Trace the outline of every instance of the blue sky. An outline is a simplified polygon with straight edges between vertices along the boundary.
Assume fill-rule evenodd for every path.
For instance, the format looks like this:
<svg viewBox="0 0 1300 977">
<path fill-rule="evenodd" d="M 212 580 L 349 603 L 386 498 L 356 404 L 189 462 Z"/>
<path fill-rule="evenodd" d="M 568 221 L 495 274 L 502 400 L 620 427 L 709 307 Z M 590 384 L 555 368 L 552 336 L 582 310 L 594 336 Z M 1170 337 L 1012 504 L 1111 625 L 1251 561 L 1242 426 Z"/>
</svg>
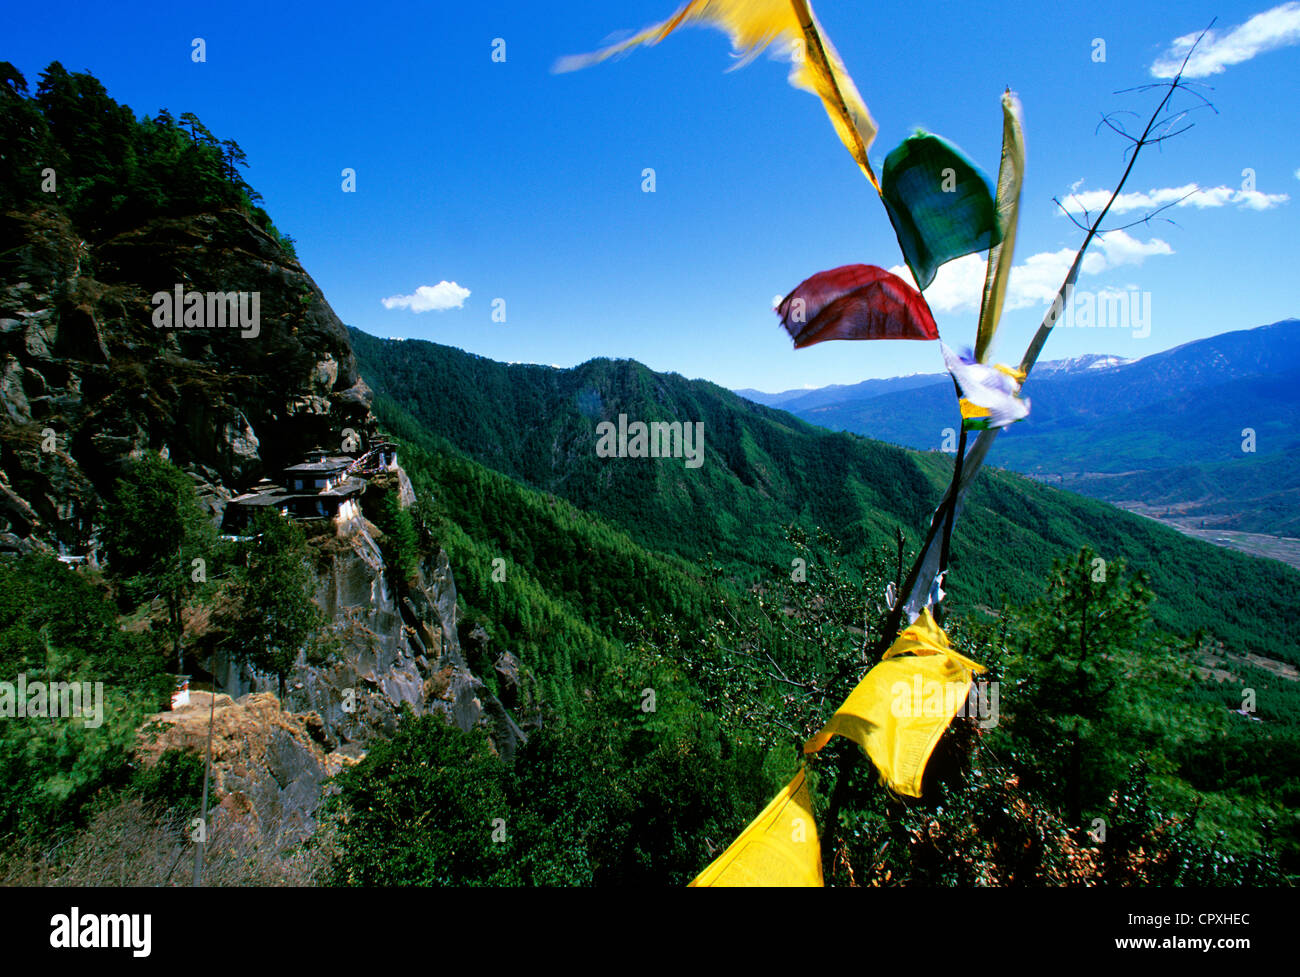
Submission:
<svg viewBox="0 0 1300 977">
<path fill-rule="evenodd" d="M 113 96 L 139 113 L 194 111 L 218 137 L 237 139 L 251 160 L 247 176 L 342 320 L 376 335 L 432 339 L 500 360 L 571 366 L 595 356 L 633 357 L 655 369 L 773 391 L 943 368 L 934 343 L 829 343 L 795 352 L 770 311 L 772 300 L 817 271 L 853 262 L 899 267 L 902 257 L 882 205 L 836 137 L 817 98 L 786 84 L 787 66 L 765 56 L 733 72 L 727 36 L 713 29 L 683 29 L 653 47 L 571 74 L 553 74 L 553 63 L 669 16 L 675 0 L 604 3 L 263 3 L 90 5 L 55 22 L 39 4 L 10 7 L 0 57 L 14 62 L 32 83 L 50 60 L 98 75 Z M 1023 100 L 1028 158 L 1015 275 L 996 353 L 1014 362 L 1037 324 L 1081 233 L 1057 211 L 1051 197 L 1110 189 L 1124 168 L 1123 142 L 1096 127 L 1103 110 L 1149 111 L 1158 95 L 1114 93 L 1146 82 L 1177 40 L 1219 18 L 1200 79 L 1219 113 L 1196 111 L 1194 129 L 1141 158 L 1126 190 L 1168 200 L 1177 188 L 1202 187 L 1190 204 L 1165 213 L 1178 222 L 1133 228 L 1102 243 L 1079 287 L 1150 293 L 1149 328 L 1057 329 L 1045 358 L 1103 351 L 1138 357 L 1201 337 L 1300 315 L 1300 3 L 1186 0 L 1176 5 L 1130 2 L 969 4 L 822 0 L 815 9 L 880 127 L 870 156 L 877 162 L 918 125 L 944 135 L 996 176 L 1001 134 L 1000 93 L 1009 84 Z M 946 341 L 961 346 L 974 338 L 971 278 L 982 275 L 980 258 L 949 264 L 927 293 Z M 414 311 L 400 299 L 422 289 L 449 308 Z M 356 193 L 342 192 L 344 167 L 356 172 Z M 206 63 L 190 59 L 195 37 L 206 43 Z M 655 193 L 642 192 L 644 169 L 655 170 Z M 493 299 L 504 299 L 505 322 L 493 322 Z M 505 62 L 491 59 L 497 38 L 505 41 Z"/>
</svg>

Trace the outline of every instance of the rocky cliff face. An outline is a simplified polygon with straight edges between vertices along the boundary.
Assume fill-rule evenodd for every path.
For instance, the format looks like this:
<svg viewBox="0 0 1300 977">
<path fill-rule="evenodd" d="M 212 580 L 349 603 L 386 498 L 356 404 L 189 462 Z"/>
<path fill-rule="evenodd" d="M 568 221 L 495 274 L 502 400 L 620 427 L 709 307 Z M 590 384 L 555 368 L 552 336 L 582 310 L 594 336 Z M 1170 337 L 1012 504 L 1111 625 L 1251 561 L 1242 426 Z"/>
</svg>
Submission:
<svg viewBox="0 0 1300 977">
<path fill-rule="evenodd" d="M 341 431 L 352 429 L 363 439 L 371 426 L 368 389 L 358 375 L 345 330 L 308 274 L 267 235 L 236 211 L 154 221 L 92 247 L 79 238 L 63 214 L 50 210 L 0 215 L 0 469 L 0 544 L 11 548 L 43 541 L 94 554 L 98 505 L 129 456 L 146 449 L 163 450 L 194 478 L 204 500 L 218 513 L 229 497 L 272 470 L 285 457 L 297 457 L 316 444 L 337 448 Z M 157 328 L 151 296 L 181 285 L 186 291 L 259 294 L 258 335 L 247 338 L 232 328 Z"/>
<path fill-rule="evenodd" d="M 483 728 L 498 751 L 509 758 L 527 737 L 504 706 L 469 668 L 459 642 L 456 593 L 450 563 L 442 550 L 423 562 L 413 583 L 396 584 L 385 566 L 372 524 L 362 524 L 346 536 L 318 535 L 311 542 L 318 548 L 320 572 L 316 600 L 326 612 L 331 648 L 326 661 L 310 661 L 304 652 L 288 679 L 283 704 L 273 693 L 279 681 L 217 654 L 213 669 L 226 694 L 217 696 L 214 714 L 214 780 L 215 830 L 232 831 L 281 851 L 313 834 L 331 775 L 362 756 L 372 738 L 393 734 L 404 708 L 416 714 L 439 713 L 463 730 Z M 138 753 L 147 764 L 168 748 L 204 750 L 211 696 L 194 692 L 190 705 L 155 715 L 142 732 Z M 518 664 L 507 652 L 497 659 L 499 672 L 508 673 L 517 689 Z"/>
<path fill-rule="evenodd" d="M 346 331 L 309 275 L 269 236 L 236 211 L 158 220 L 90 246 L 56 209 L 0 214 L 0 550 L 56 549 L 98 559 L 105 499 L 129 458 L 146 451 L 163 452 L 193 479 L 200 498 L 218 522 L 229 498 L 318 445 L 337 450 L 354 438 L 364 447 L 375 433 L 369 390 L 359 376 Z M 225 795 L 239 794 L 261 818 L 279 818 L 283 807 L 298 823 L 309 824 L 326 774 L 325 753 L 356 757 L 372 737 L 393 732 L 403 709 L 441 713 L 463 729 L 485 726 L 499 751 L 510 755 L 524 734 L 466 663 L 458 641 L 455 584 L 446 555 L 440 551 L 425 559 L 414 581 L 395 582 L 381 555 L 379 529 L 362 519 L 346 533 L 318 532 L 311 541 L 317 553 L 317 601 L 326 613 L 329 651 L 320 661 L 301 654 L 287 684 L 285 703 L 260 695 L 279 685 L 209 648 L 201 655 L 222 688 L 239 702 L 226 702 L 230 721 L 254 725 L 267 748 L 222 782 Z M 259 321 L 255 336 L 232 328 L 159 328 L 151 297 L 179 286 L 186 292 L 258 293 Z M 268 759 L 305 744 L 300 730 L 310 730 L 316 751 L 286 783 Z M 405 507 L 415 501 L 409 481 L 399 468 L 387 486 Z"/>
<path fill-rule="evenodd" d="M 440 713 L 463 730 L 482 726 L 499 752 L 509 757 L 527 736 L 469 666 L 459 640 L 456 592 L 450 562 L 441 550 L 421 563 L 415 581 L 398 584 L 384 563 L 373 526 L 366 522 L 344 537 L 318 536 L 311 542 L 320 552 L 321 571 L 315 600 L 326 612 L 329 643 L 324 661 L 313 661 L 303 652 L 287 680 L 284 707 L 292 712 L 311 715 L 322 744 L 350 756 L 360 756 L 371 737 L 394 733 L 403 707 L 417 714 Z M 279 680 L 218 655 L 217 673 L 220 684 L 234 696 L 276 690 Z"/>
</svg>

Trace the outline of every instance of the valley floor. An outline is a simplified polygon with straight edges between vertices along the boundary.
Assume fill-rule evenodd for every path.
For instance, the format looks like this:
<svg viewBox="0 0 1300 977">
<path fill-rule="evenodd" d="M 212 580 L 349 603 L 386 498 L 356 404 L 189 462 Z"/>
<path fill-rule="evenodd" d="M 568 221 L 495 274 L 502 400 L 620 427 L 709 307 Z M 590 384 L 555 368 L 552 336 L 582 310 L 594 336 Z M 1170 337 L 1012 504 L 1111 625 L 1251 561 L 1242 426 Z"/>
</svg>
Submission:
<svg viewBox="0 0 1300 977">
<path fill-rule="evenodd" d="M 1239 531 L 1212 527 L 1200 528 L 1205 519 L 1198 516 L 1177 516 L 1168 505 L 1155 506 L 1135 501 L 1121 501 L 1113 503 L 1120 508 L 1152 519 L 1189 536 L 1220 546 L 1240 551 L 1250 555 L 1274 559 L 1300 570 L 1300 539 Z"/>
</svg>

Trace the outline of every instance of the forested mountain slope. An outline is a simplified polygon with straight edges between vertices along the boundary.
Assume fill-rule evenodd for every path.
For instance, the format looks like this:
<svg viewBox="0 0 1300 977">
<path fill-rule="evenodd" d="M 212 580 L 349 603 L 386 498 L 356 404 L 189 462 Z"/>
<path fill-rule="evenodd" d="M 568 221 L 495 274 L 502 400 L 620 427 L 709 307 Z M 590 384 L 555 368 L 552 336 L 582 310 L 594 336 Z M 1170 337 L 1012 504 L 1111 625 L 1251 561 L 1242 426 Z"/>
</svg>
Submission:
<svg viewBox="0 0 1300 977">
<path fill-rule="evenodd" d="M 783 528 L 792 523 L 829 530 L 854 551 L 894 545 L 894 531 L 901 528 L 915 544 L 952 471 L 950 455 L 909 451 L 852 435 L 821 430 L 783 412 L 751 403 L 713 384 L 650 371 L 634 361 L 599 359 L 566 371 L 535 365 L 507 365 L 423 341 L 380 340 L 351 328 L 352 345 L 367 381 L 427 428 L 483 464 L 615 521 L 643 546 L 697 560 L 712 553 L 744 580 L 791 563 Z M 1004 595 L 1014 603 L 1037 596 L 1052 561 L 1084 545 L 1150 573 L 1157 594 L 1156 619 L 1172 631 L 1188 634 L 1202 627 L 1226 641 L 1271 656 L 1300 662 L 1300 575 L 1284 567 L 1218 549 L 1102 503 L 1046 487 L 1008 472 L 991 470 L 982 475 L 955 535 L 950 591 L 963 606 L 999 606 Z M 694 470 L 679 459 L 597 457 L 597 423 L 617 420 L 620 413 L 632 420 L 703 421 L 706 461 Z"/>
</svg>

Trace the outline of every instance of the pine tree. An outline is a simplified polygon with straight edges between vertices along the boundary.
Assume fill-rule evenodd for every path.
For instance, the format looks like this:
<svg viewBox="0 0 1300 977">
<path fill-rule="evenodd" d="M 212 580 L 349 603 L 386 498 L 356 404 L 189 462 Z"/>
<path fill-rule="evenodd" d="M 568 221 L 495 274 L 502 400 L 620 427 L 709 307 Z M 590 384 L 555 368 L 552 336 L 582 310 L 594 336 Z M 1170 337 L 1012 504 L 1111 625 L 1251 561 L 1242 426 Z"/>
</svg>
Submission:
<svg viewBox="0 0 1300 977">
<path fill-rule="evenodd" d="M 239 591 L 241 610 L 231 638 L 235 658 L 277 675 L 280 697 L 283 702 L 287 677 L 311 632 L 323 623 L 323 614 L 311 598 L 316 584 L 310 554 L 303 531 L 296 522 L 265 511 L 254 519 L 253 530 L 257 535 L 245 550 L 246 566 Z"/>
<path fill-rule="evenodd" d="M 1007 697 L 1015 734 L 1037 774 L 1039 788 L 1062 804 L 1072 825 L 1081 825 L 1085 806 L 1102 801 L 1110 785 L 1102 773 L 1115 758 L 1113 731 L 1121 719 L 1120 684 L 1134 679 L 1130 663 L 1157 649 L 1150 627 L 1149 606 L 1153 598 L 1144 575 L 1125 576 L 1123 563 L 1107 563 L 1086 547 L 1072 559 L 1055 563 L 1045 597 L 1021 613 L 1017 622 L 1018 641 L 1005 671 L 1015 693 Z"/>
<path fill-rule="evenodd" d="M 182 610 L 187 600 L 207 581 L 207 563 L 215 556 L 216 530 L 199 505 L 192 481 L 170 462 L 151 452 L 132 464 L 126 475 L 118 481 L 108 510 L 104 535 L 110 571 L 122 584 L 124 592 L 131 601 L 160 598 L 166 606 L 171 640 L 179 671 L 183 671 L 183 627 Z"/>
</svg>

